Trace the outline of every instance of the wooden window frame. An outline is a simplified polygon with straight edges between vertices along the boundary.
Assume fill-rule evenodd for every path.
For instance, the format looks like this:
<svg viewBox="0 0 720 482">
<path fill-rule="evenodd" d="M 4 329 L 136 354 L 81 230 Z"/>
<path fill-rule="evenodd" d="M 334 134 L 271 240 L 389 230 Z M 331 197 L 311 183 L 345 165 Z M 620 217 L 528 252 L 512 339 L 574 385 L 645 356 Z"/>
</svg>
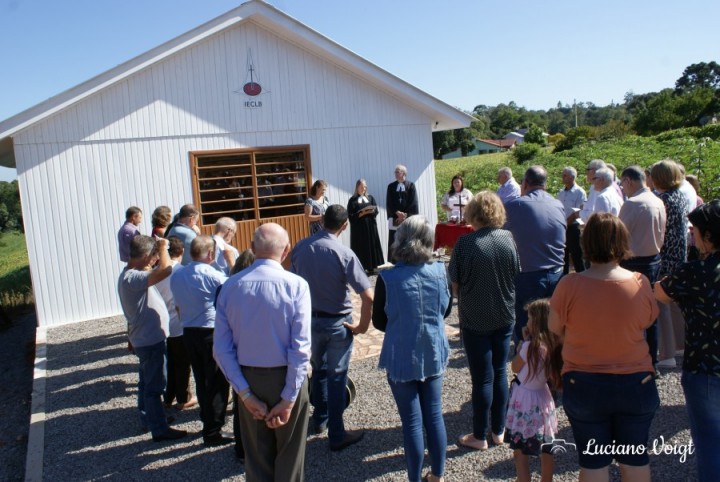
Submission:
<svg viewBox="0 0 720 482">
<path fill-rule="evenodd" d="M 261 223 L 267 220 L 282 217 L 303 215 L 305 201 L 312 183 L 310 145 L 299 145 L 198 151 L 189 152 L 194 203 L 200 212 L 199 221 L 200 226 L 212 226 L 214 222 L 205 222 L 205 216 L 226 216 L 234 218 L 236 222 L 249 221 Z M 257 162 L 259 157 L 270 154 L 286 154 L 299 152 L 303 153 L 304 172 L 296 169 L 289 172 L 296 175 L 304 173 L 305 190 L 294 193 L 273 194 L 269 196 L 259 196 L 258 180 L 278 175 L 275 171 L 269 173 L 263 169 L 258 170 L 258 166 L 266 167 L 270 165 L 280 166 L 299 162 L 285 160 L 265 162 Z M 208 205 L 230 202 L 226 200 L 201 200 L 201 194 L 205 192 L 228 191 L 233 190 L 250 191 L 253 197 L 245 197 L 246 201 L 252 199 L 252 207 L 220 211 L 208 211 Z M 222 183 L 241 178 L 250 180 L 252 184 L 241 187 L 229 187 L 201 189 L 201 182 L 211 180 Z M 250 170 L 249 174 L 235 174 L 228 176 L 203 177 L 200 173 L 204 170 L 236 169 L 240 166 Z M 223 165 L 202 166 L 202 161 L 208 159 L 234 157 L 247 157 L 248 162 Z M 298 176 L 294 182 L 267 184 L 267 188 L 281 187 L 294 184 L 301 187 L 302 177 Z M 287 198 L 302 195 L 303 202 L 290 202 L 286 204 L 277 204 L 277 199 Z M 276 212 L 284 208 L 297 208 L 297 212 L 278 216 Z M 273 198 L 274 204 L 261 206 L 261 199 Z M 253 213 L 249 218 L 238 219 L 237 215 L 242 216 L 242 213 Z"/>
</svg>

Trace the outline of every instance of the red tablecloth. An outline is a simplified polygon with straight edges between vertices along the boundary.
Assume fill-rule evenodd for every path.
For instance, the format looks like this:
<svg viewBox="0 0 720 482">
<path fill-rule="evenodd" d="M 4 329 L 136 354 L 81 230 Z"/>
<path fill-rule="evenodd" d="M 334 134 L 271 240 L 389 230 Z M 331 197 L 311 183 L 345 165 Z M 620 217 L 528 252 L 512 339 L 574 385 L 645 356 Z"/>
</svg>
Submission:
<svg viewBox="0 0 720 482">
<path fill-rule="evenodd" d="M 436 224 L 435 233 L 435 241 L 433 249 L 437 249 L 440 247 L 447 247 L 451 249 L 453 248 L 458 238 L 462 235 L 473 232 L 473 228 L 469 225 L 465 224 L 445 223 Z"/>
</svg>

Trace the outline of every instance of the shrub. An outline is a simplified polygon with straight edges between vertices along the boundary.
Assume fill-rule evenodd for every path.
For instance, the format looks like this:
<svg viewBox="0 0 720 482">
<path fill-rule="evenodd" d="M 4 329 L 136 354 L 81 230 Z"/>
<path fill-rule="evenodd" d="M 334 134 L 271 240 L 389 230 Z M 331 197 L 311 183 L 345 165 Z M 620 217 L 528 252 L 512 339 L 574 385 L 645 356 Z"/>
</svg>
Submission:
<svg viewBox="0 0 720 482">
<path fill-rule="evenodd" d="M 528 129 L 524 136 L 524 143 L 530 143 L 537 144 L 543 147 L 546 143 L 544 133 L 540 127 L 536 125 L 531 125 Z"/>
<path fill-rule="evenodd" d="M 533 143 L 525 143 L 515 146 L 512 152 L 512 155 L 518 164 L 522 164 L 531 160 L 536 157 L 540 150 L 540 145 Z"/>
<path fill-rule="evenodd" d="M 553 145 L 557 145 L 558 143 L 563 141 L 567 137 L 563 134 L 561 133 L 557 133 L 549 136 L 548 136 L 547 140 L 549 144 Z"/>
<path fill-rule="evenodd" d="M 580 145 L 595 137 L 595 130 L 590 126 L 581 126 L 569 129 L 566 134 L 564 139 L 557 143 L 553 152 L 560 152 L 571 149 Z"/>
</svg>

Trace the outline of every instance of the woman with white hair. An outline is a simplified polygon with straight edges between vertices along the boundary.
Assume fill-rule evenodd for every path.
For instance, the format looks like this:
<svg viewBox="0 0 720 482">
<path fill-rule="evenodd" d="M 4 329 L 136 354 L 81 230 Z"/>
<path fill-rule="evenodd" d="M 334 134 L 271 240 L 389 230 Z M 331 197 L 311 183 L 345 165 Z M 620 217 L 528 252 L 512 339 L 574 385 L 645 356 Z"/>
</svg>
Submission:
<svg viewBox="0 0 720 482">
<path fill-rule="evenodd" d="M 430 262 L 434 238 L 434 230 L 423 216 L 416 215 L 406 219 L 398 228 L 392 248 L 396 259 L 396 267 L 381 272 L 376 283 L 372 317 L 374 326 L 385 333 L 378 367 L 386 370 L 388 382 L 396 402 L 402 423 L 405 455 L 409 481 L 420 481 L 424 455 L 423 425 L 426 431 L 431 470 L 421 480 L 435 482 L 443 480 L 446 455 L 447 437 L 442 411 L 442 395 L 443 375 L 448 362 L 449 346 L 444 327 L 444 319 L 449 313 L 451 304 L 444 263 Z"/>
</svg>

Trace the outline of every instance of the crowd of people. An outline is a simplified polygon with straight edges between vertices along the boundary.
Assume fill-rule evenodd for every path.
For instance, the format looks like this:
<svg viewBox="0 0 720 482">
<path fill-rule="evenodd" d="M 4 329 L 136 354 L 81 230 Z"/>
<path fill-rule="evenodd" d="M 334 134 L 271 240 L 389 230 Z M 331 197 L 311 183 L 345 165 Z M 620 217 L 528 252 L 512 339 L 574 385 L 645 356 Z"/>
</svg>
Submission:
<svg viewBox="0 0 720 482">
<path fill-rule="evenodd" d="M 365 431 L 345 428 L 343 413 L 349 403 L 346 387 L 354 337 L 374 326 L 385 333 L 378 366 L 384 370 L 401 419 L 408 480 L 444 481 L 447 441 L 442 405 L 443 378 L 450 352 L 444 324 L 456 297 L 460 330 L 471 382 L 472 431 L 458 438 L 457 445 L 481 451 L 506 443 L 513 450 L 518 481 L 530 481 L 529 455 L 541 457 L 541 481 L 553 479 L 553 449 L 558 428 L 555 403 L 561 397 L 577 446 L 647 446 L 650 426 L 660 402 L 655 380 L 661 368 L 674 366 L 676 353 L 684 351 L 682 378 L 700 480 L 710 480 L 720 467 L 713 451 L 720 440 L 720 413 L 715 403 L 720 395 L 720 257 L 720 200 L 702 203 L 679 164 L 665 159 L 646 169 L 629 165 L 617 179 L 615 167 L 594 159 L 587 165 L 588 194 L 576 183 L 577 170 L 569 166 L 562 171 L 563 188 L 556 197 L 547 192 L 548 173 L 542 166 L 530 166 L 517 183 L 509 167 L 498 171 L 498 191 L 469 192 L 458 174 L 440 203 L 450 222 L 467 222 L 474 231 L 458 238 L 447 266 L 433 257 L 434 227 L 419 212 L 417 191 L 401 164 L 386 191 L 389 260 L 395 265 L 378 271 L 384 262 L 377 224 L 379 205 L 362 178 L 345 208 L 326 199 L 327 182 L 317 180 L 304 207 L 311 235 L 292 246 L 287 232 L 279 224 L 265 223 L 255 230 L 250 249 L 240 254 L 233 244 L 237 223 L 231 218 L 218 218 L 213 237 L 199 234 L 198 211 L 192 204 L 183 206 L 173 220 L 168 206 L 158 207 L 152 215 L 153 236 L 140 235 L 141 209 L 130 207 L 118 235 L 120 258 L 128 263 L 118 278 L 118 292 L 128 324 L 129 348 L 139 359 L 138 407 L 142 424 L 158 442 L 183 438 L 187 432 L 170 427 L 167 408 L 186 409 L 199 404 L 203 441 L 208 447 L 233 443 L 249 480 L 303 480 L 306 435 L 327 433 L 329 450 L 340 451 L 361 441 Z M 609 480 L 608 466 L 616 460 L 624 480 L 650 480 L 648 453 L 578 451 L 581 480 Z M 234 438 L 222 433 L 231 391 L 233 396 Z M 360 320 L 353 322 L 351 290 L 361 299 Z M 422 475 L 426 443 L 431 469 Z M 350 248 L 338 239 L 350 228 Z M 191 371 L 195 381 L 195 397 L 188 390 Z M 508 385 L 508 359 L 514 378 Z M 374 288 L 369 275 L 377 275 Z"/>
</svg>

